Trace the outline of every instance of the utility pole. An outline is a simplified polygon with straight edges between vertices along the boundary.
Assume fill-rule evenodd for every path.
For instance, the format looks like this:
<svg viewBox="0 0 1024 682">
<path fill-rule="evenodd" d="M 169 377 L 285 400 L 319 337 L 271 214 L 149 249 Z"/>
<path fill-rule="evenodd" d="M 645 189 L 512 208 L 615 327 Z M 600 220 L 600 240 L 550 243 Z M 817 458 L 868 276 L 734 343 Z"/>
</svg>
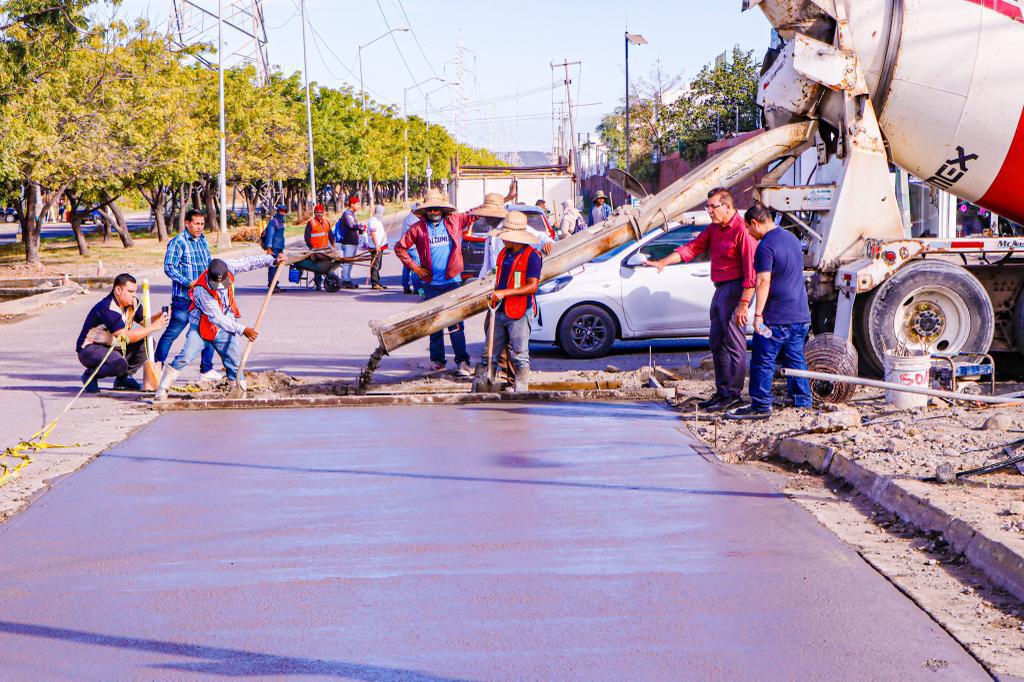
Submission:
<svg viewBox="0 0 1024 682">
<path fill-rule="evenodd" d="M 226 146 L 225 123 L 224 82 L 223 37 L 223 0 L 218 0 L 218 57 L 219 113 L 219 179 L 218 177 L 220 203 L 218 241 L 218 248 L 228 248 L 230 244 L 230 236 L 227 229 L 226 200 Z"/>
<path fill-rule="evenodd" d="M 571 80 L 569 76 L 569 65 L 581 65 L 581 61 L 575 61 L 571 62 L 566 59 L 560 64 L 552 64 L 552 66 L 560 66 L 564 68 L 564 83 L 566 91 L 566 99 L 568 112 L 569 130 L 569 170 L 574 179 L 574 187 L 578 192 L 579 187 L 577 143 L 577 139 L 574 122 L 574 117 L 571 93 Z"/>
<path fill-rule="evenodd" d="M 311 204 L 308 208 L 312 209 L 312 204 L 316 204 L 316 186 L 314 164 L 314 158 L 313 137 L 311 119 L 311 107 L 308 68 L 307 39 L 305 0 L 300 0 L 300 6 L 302 29 L 303 57 L 303 72 L 305 83 L 305 97 L 307 124 L 309 167 L 309 176 L 311 196 Z"/>
</svg>

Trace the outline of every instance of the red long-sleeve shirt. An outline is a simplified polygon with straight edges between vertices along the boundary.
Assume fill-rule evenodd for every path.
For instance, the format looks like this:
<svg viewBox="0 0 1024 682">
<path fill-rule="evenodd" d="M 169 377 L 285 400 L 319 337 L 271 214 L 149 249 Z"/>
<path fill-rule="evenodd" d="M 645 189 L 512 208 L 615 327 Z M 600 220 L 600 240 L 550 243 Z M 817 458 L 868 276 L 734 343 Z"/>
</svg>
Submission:
<svg viewBox="0 0 1024 682">
<path fill-rule="evenodd" d="M 713 282 L 718 283 L 741 279 L 744 288 L 754 288 L 756 279 L 753 262 L 757 242 L 748 232 L 742 215 L 737 211 L 727 224 L 712 223 L 692 241 L 676 249 L 683 262 L 689 262 L 706 252 L 710 252 L 711 270 L 711 278 Z"/>
</svg>

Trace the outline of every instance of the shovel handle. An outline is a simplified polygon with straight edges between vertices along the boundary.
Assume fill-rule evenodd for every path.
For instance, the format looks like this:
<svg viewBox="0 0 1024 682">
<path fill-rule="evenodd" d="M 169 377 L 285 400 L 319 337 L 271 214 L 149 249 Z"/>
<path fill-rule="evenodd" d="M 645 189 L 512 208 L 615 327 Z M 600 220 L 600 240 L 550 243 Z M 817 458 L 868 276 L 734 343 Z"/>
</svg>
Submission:
<svg viewBox="0 0 1024 682">
<path fill-rule="evenodd" d="M 271 282 L 253 327 L 257 332 L 260 327 L 268 306 L 271 297 L 277 287 L 277 284 L 283 270 L 283 264 L 279 265 Z M 236 375 L 236 383 L 244 388 L 244 369 L 253 347 L 254 342 L 249 340 L 242 355 Z"/>
</svg>

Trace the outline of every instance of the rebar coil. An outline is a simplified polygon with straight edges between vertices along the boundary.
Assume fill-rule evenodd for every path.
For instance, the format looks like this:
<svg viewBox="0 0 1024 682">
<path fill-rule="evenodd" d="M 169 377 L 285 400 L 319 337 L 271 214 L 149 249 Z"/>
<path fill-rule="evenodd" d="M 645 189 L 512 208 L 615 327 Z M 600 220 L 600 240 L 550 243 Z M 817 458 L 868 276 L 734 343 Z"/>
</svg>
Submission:
<svg viewBox="0 0 1024 682">
<path fill-rule="evenodd" d="M 805 346 L 805 356 L 808 369 L 812 371 L 858 377 L 858 354 L 853 344 L 845 338 L 832 333 L 821 333 L 813 336 Z M 812 397 L 815 403 L 843 403 L 850 399 L 857 389 L 856 385 L 818 380 L 811 380 Z"/>
</svg>

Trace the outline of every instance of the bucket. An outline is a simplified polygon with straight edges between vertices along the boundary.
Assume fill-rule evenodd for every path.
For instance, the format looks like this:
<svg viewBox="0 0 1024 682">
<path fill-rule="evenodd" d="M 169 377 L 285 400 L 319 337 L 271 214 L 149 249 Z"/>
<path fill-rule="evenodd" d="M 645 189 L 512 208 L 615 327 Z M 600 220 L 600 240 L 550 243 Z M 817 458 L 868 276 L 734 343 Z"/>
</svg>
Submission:
<svg viewBox="0 0 1024 682">
<path fill-rule="evenodd" d="M 931 364 L 931 355 L 918 355 L 902 356 L 886 353 L 883 362 L 886 382 L 921 388 L 930 388 L 930 383 L 929 377 Z M 885 402 L 899 409 L 909 409 L 927 406 L 929 397 L 925 395 L 887 389 L 885 393 Z"/>
</svg>

